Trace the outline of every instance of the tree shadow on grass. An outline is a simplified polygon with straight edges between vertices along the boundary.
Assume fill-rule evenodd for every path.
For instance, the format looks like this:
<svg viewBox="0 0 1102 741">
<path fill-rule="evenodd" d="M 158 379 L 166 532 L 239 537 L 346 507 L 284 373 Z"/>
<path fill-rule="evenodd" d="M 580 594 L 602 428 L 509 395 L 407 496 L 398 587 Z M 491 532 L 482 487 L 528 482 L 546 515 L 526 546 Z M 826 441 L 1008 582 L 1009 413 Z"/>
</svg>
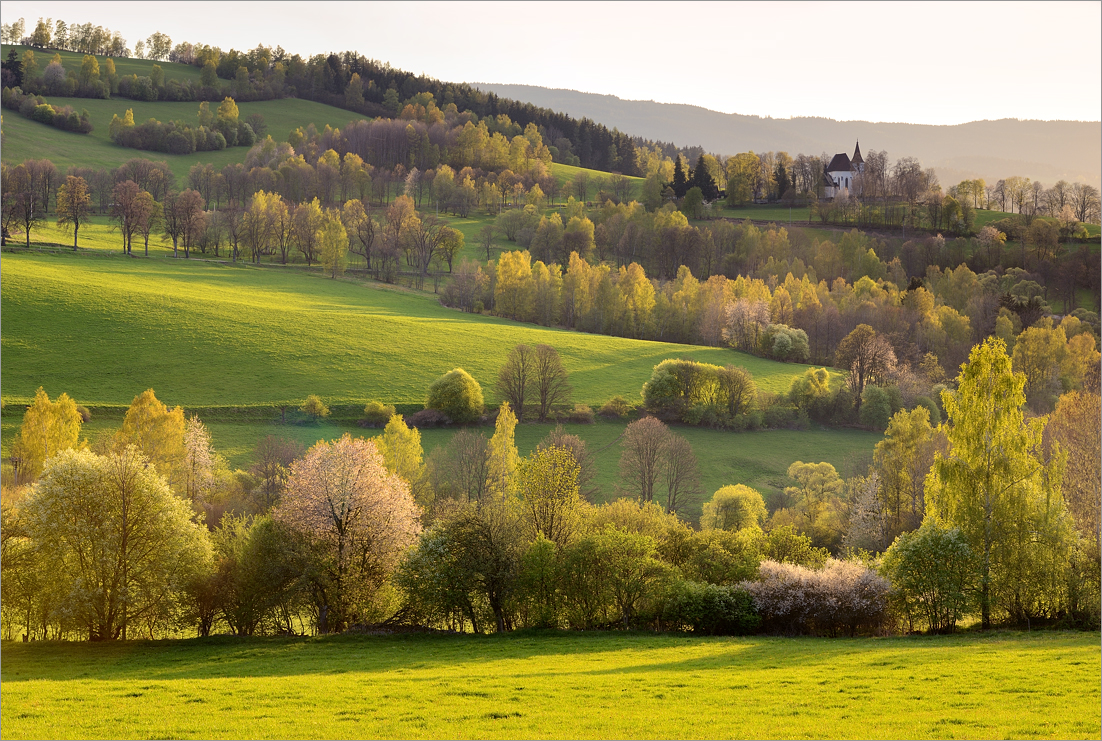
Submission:
<svg viewBox="0 0 1102 741">
<path fill-rule="evenodd" d="M 433 670 L 483 666 L 492 662 L 540 659 L 542 668 L 564 666 L 587 655 L 593 664 L 570 667 L 569 673 L 587 675 L 669 672 L 763 670 L 818 666 L 827 668 L 843 663 L 858 667 L 852 655 L 868 653 L 867 666 L 888 668 L 913 662 L 916 652 L 987 648 L 1025 652 L 1077 649 L 1087 644 L 1081 634 L 1012 634 L 854 639 L 749 637 L 745 638 L 701 637 L 691 635 L 609 632 L 523 631 L 506 635 L 405 634 L 386 636 L 346 635 L 295 638 L 217 637 L 197 639 L 103 643 L 54 642 L 4 643 L 1 680 L 15 682 L 38 680 L 166 680 L 273 677 L 311 675 L 404 673 L 430 670 L 424 681 L 434 680 Z M 609 666 L 599 653 L 663 651 L 667 660 Z M 676 657 L 679 650 L 694 652 L 706 643 L 715 646 L 705 656 Z"/>
</svg>

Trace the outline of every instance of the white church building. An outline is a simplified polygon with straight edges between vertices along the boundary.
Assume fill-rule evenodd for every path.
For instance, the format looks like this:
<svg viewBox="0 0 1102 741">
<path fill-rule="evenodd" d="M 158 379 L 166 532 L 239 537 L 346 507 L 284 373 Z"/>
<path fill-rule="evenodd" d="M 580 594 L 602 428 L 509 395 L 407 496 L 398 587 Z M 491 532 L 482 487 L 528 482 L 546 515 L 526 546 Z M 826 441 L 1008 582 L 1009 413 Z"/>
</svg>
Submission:
<svg viewBox="0 0 1102 741">
<path fill-rule="evenodd" d="M 855 176 L 864 172 L 864 162 L 860 150 L 858 141 L 852 159 L 845 153 L 835 154 L 824 173 L 824 196 L 831 199 L 843 193 L 849 194 L 854 192 L 855 186 L 859 188 L 855 181 Z"/>
</svg>

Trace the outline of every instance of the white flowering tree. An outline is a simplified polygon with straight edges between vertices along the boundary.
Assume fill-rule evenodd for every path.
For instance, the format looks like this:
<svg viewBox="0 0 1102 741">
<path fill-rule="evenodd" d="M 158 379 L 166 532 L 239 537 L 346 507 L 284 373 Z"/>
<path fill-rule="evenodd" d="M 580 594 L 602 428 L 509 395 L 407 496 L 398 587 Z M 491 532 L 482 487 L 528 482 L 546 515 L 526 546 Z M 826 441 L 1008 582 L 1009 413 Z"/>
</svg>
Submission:
<svg viewBox="0 0 1102 741">
<path fill-rule="evenodd" d="M 273 517 L 299 535 L 309 556 L 306 577 L 318 613 L 317 620 L 320 633 L 339 631 L 363 617 L 380 586 L 388 579 L 403 551 L 414 542 L 421 529 L 419 519 L 421 511 L 410 494 L 409 485 L 398 476 L 388 472 L 374 442 L 345 436 L 333 442 L 320 441 L 300 460 L 293 462 L 283 498 Z"/>
</svg>

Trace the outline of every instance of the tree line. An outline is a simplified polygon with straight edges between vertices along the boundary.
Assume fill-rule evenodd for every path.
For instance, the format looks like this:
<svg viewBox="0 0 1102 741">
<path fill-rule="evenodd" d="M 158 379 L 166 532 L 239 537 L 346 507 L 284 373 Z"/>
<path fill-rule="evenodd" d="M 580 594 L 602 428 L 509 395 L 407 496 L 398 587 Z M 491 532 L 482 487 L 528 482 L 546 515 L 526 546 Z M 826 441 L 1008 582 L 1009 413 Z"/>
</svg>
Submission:
<svg viewBox="0 0 1102 741">
<path fill-rule="evenodd" d="M 271 436 L 259 442 L 251 471 L 229 471 L 199 419 L 163 405 L 150 390 L 136 397 L 118 431 L 81 442 L 82 410 L 65 394 L 52 402 L 40 388 L 12 448 L 24 487 L 8 490 L 3 509 L 3 627 L 29 636 L 107 640 L 163 635 L 176 630 L 229 631 L 238 635 L 345 631 L 372 625 L 405 625 L 484 632 L 533 627 L 675 630 L 709 633 L 853 634 L 887 630 L 947 632 L 971 615 L 983 625 L 1052 623 L 1098 627 L 1098 393 L 1069 392 L 1050 417 L 1024 417 L 1026 376 L 1016 372 L 1001 340 L 994 337 L 973 348 L 953 391 L 941 393 L 947 423 L 932 426 L 926 408 L 896 413 L 867 470 L 843 480 L 831 464 L 794 462 L 783 498 L 767 506 L 760 493 L 739 483 L 720 488 L 704 505 L 698 524 L 679 517 L 702 494 L 691 445 L 650 415 L 628 424 L 621 439 L 619 499 L 596 505 L 591 454 L 582 440 L 557 427 L 527 456 L 519 456 L 514 439 L 518 418 L 507 400 L 487 419 L 478 382 L 458 368 L 442 376 L 427 392 L 426 411 L 468 424 L 425 458 L 418 428 L 391 414 L 380 437 L 323 441 L 308 450 Z M 539 365 L 541 354 L 556 377 L 554 350 L 517 347 L 502 368 L 497 385 L 538 415 L 539 387 Z M 489 440 L 477 427 L 479 418 L 494 426 Z"/>
<path fill-rule="evenodd" d="M 148 249 L 150 236 L 160 236 L 187 257 L 194 251 L 237 259 L 319 262 L 337 276 L 354 256 L 364 271 L 391 282 L 404 270 L 419 285 L 450 272 L 441 301 L 468 311 L 490 311 L 513 319 L 635 338 L 729 347 L 780 360 L 833 364 L 843 338 L 861 324 L 868 325 L 890 345 L 908 407 L 920 397 L 936 398 L 930 388 L 962 364 L 972 344 L 995 334 L 1009 345 L 1052 313 L 1048 301 L 1063 300 L 1066 339 L 1098 337 L 1098 315 L 1077 306 L 1079 289 L 1099 290 L 1086 248 L 1071 253 L 1056 242 L 1017 250 L 1005 248 L 1001 233 L 989 226 L 974 238 L 878 239 L 853 229 L 837 240 L 820 240 L 781 228 L 722 220 L 695 227 L 671 204 L 650 212 L 636 202 L 616 202 L 616 180 L 595 184 L 586 172 L 559 186 L 536 158 L 525 177 L 442 166 L 424 173 L 410 171 L 402 181 L 365 163 L 356 153 L 324 149 L 312 166 L 290 146 L 267 139 L 250 150 L 244 165 L 193 165 L 185 189 L 177 193 L 167 164 L 134 159 L 115 170 L 72 169 L 65 181 L 47 159 L 0 168 L 4 178 L 4 230 L 30 233 L 51 205 L 75 237 L 93 210 L 111 213 L 129 254 L 137 234 Z M 488 261 L 496 235 L 529 249 L 508 251 L 485 265 L 465 257 L 466 239 L 442 219 L 418 210 L 418 202 L 459 213 L 478 204 L 481 193 L 500 214 L 477 235 Z M 568 195 L 562 207 L 548 212 L 541 182 L 557 197 L 573 192 L 585 199 L 598 186 L 599 210 Z M 1054 386 L 1030 385 L 1029 393 L 1042 409 L 1052 408 Z M 503 187 L 517 206 L 508 209 Z M 405 193 L 390 201 L 396 184 Z"/>
<path fill-rule="evenodd" d="M 215 101 L 231 96 L 240 101 L 300 98 L 320 102 L 375 117 L 396 118 L 422 95 L 431 95 L 447 110 L 453 108 L 477 122 L 504 116 L 524 127 L 532 123 L 555 150 L 558 161 L 592 169 L 635 174 L 636 158 L 634 138 L 585 118 L 576 120 L 567 115 L 479 91 L 466 84 L 444 82 L 402 71 L 352 52 L 314 56 L 307 59 L 261 45 L 248 53 L 184 42 L 173 45 L 169 36 L 158 32 L 134 46 L 136 57 L 193 65 L 201 69 L 200 81 L 166 79 L 159 65 L 154 65 L 150 76 L 113 77 L 90 86 L 70 85 L 64 94 L 98 97 L 119 95 L 140 100 Z M 96 54 L 70 43 L 64 22 L 40 21 L 30 38 L 21 37 L 23 25 L 6 27 L 5 38 L 40 49 L 73 47 L 73 51 Z M 45 82 L 32 48 L 17 58 L 13 49 L 4 65 L 4 87 L 21 87 L 24 93 L 38 93 Z M 110 56 L 129 56 L 124 40 L 120 53 Z M 114 64 L 109 58 L 105 62 L 113 74 Z"/>
</svg>

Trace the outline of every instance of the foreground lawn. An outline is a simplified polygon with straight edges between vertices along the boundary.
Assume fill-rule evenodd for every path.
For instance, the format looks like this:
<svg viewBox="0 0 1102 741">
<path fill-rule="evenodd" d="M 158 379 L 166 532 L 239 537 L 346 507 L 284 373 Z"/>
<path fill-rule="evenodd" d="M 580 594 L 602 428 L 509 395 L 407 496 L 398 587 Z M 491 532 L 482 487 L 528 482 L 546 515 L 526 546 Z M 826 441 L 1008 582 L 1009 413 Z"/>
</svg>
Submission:
<svg viewBox="0 0 1102 741">
<path fill-rule="evenodd" d="M 216 639 L 103 645 L 51 643 L 4 645 L 2 722 L 5 738 L 521 738 L 1099 738 L 1099 649 L 1096 633 L 1018 633 L 948 637 L 872 639 L 697 638 L 682 636 L 559 633 L 480 637 L 462 636 L 337 637 L 294 639 Z"/>
</svg>

